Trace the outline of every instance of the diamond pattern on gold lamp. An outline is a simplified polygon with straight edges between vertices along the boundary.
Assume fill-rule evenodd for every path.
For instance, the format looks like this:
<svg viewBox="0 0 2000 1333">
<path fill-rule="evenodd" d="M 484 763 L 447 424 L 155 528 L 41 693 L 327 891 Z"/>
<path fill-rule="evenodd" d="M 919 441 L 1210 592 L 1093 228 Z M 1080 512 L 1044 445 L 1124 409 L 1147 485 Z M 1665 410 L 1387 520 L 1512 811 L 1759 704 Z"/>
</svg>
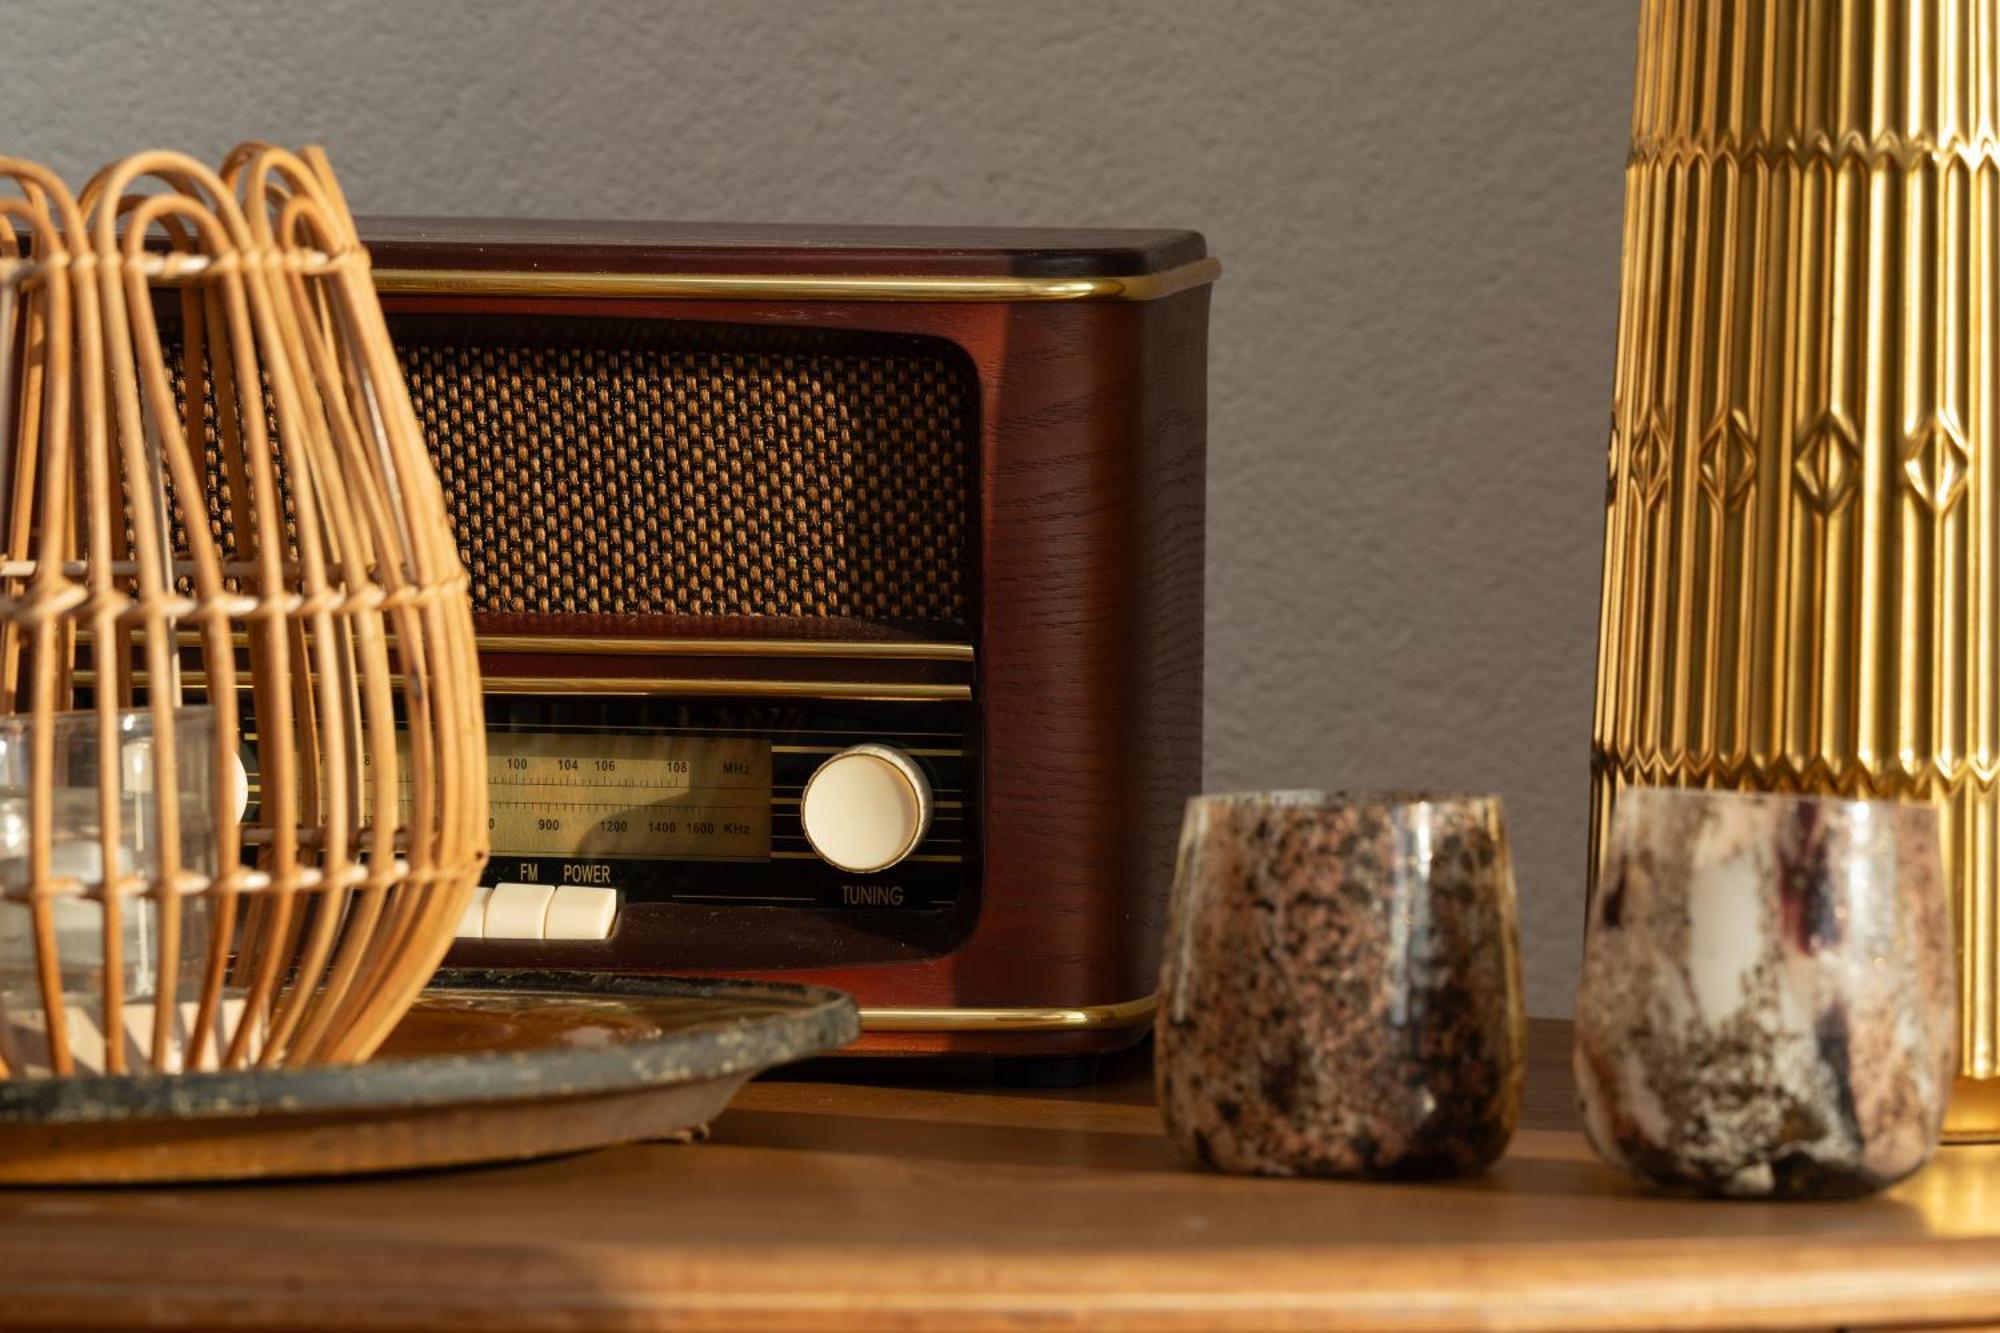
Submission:
<svg viewBox="0 0 2000 1333">
<path fill-rule="evenodd" d="M 1699 467 L 1703 491 L 1713 506 L 1730 511 L 1740 510 L 1749 498 L 1756 476 L 1756 445 L 1747 418 L 1740 410 L 1713 424 L 1702 443 Z"/>
<path fill-rule="evenodd" d="M 1920 430 L 1906 439 L 1902 455 L 1904 472 L 1912 494 L 1936 515 L 1944 515 L 1954 508 L 1963 494 L 1970 465 L 1970 455 L 1961 434 L 1940 416 L 1933 415 Z"/>
<path fill-rule="evenodd" d="M 1861 459 L 1861 449 L 1854 427 L 1842 417 L 1829 413 L 1821 418 L 1801 444 L 1794 467 L 1796 485 L 1806 504 L 1822 517 L 1838 513 L 1851 497 Z"/>
<path fill-rule="evenodd" d="M 1668 480 L 1673 448 L 1669 427 L 1663 417 L 1655 416 L 1639 438 L 1631 462 L 1632 483 L 1641 503 L 1648 507 L 1657 504 L 1664 493 Z"/>
</svg>

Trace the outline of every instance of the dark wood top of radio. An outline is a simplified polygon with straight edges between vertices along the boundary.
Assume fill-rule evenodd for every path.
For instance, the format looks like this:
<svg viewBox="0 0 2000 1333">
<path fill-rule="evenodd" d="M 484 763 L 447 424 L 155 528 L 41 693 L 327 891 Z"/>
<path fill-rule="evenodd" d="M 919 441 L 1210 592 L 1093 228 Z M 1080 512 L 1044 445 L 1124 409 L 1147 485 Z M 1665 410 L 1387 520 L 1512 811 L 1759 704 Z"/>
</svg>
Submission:
<svg viewBox="0 0 2000 1333">
<path fill-rule="evenodd" d="M 1181 230 L 988 228 L 576 221 L 456 218 L 366 217 L 358 222 L 378 268 L 528 269 L 753 274 L 898 274 L 981 277 L 1125 277 L 1158 273 L 1207 257 L 1205 238 L 1198 232 Z"/>
</svg>

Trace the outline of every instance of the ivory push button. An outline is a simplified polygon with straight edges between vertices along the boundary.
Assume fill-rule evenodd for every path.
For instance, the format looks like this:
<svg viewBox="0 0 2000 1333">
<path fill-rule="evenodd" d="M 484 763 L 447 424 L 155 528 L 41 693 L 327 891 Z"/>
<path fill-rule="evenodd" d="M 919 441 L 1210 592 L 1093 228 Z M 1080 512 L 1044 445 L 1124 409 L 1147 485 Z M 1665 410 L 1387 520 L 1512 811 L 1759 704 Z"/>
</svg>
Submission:
<svg viewBox="0 0 2000 1333">
<path fill-rule="evenodd" d="M 485 937 L 485 916 L 488 902 L 495 890 L 490 886 L 480 885 L 475 887 L 468 901 L 456 931 L 456 939 L 480 939 Z"/>
<path fill-rule="evenodd" d="M 508 882 L 496 885 L 487 902 L 484 923 L 484 939 L 537 940 L 544 938 L 546 918 L 554 891 L 550 885 Z"/>
<path fill-rule="evenodd" d="M 609 938 L 618 908 L 619 893 L 613 888 L 568 885 L 556 889 L 547 910 L 544 938 L 553 941 L 601 941 Z"/>
<path fill-rule="evenodd" d="M 932 812 L 932 796 L 928 780 L 911 757 L 887 745 L 865 744 L 843 750 L 821 764 L 807 783 L 800 800 L 800 816 L 806 838 L 819 857 L 840 869 L 858 874 L 887 870 L 910 855 L 928 831 Z"/>
</svg>

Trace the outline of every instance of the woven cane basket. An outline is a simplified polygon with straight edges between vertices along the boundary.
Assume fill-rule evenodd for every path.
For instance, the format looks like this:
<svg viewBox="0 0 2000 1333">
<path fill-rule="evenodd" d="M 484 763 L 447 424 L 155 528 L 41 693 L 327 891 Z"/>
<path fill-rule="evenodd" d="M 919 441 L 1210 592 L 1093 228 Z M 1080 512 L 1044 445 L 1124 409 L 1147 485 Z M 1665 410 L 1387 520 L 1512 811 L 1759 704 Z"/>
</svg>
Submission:
<svg viewBox="0 0 2000 1333">
<path fill-rule="evenodd" d="M 178 153 L 147 153 L 112 165 L 76 194 L 43 167 L 0 156 L 0 913 L 0 1078 L 139 1073 L 362 1060 L 384 1039 L 439 962 L 486 853 L 484 742 L 465 573 L 350 217 L 323 155 L 246 144 L 216 171 Z"/>
</svg>

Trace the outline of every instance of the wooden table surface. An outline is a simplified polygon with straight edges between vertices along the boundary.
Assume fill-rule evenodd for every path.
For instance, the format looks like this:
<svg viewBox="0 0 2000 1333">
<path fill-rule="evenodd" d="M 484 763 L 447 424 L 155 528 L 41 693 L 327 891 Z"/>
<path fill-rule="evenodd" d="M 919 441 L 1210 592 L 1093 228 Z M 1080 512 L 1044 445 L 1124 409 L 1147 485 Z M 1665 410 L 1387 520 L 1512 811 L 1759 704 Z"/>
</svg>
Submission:
<svg viewBox="0 0 2000 1333">
<path fill-rule="evenodd" d="M 1454 1183 L 1381 1185 L 1223 1178 L 1183 1169 L 1158 1129 L 1143 1062 L 1133 1061 L 1106 1085 L 1079 1092 L 994 1091 L 972 1083 L 864 1085 L 835 1074 L 749 1086 L 703 1146 L 645 1145 L 529 1165 L 324 1184 L 0 1193 L 0 1322 L 62 1327 L 170 1324 L 194 1328 L 543 1329 L 1190 1327 L 1768 1327 L 2000 1323 L 2000 1148 L 1948 1148 L 1928 1171 L 1883 1198 L 1838 1204 L 1703 1203 L 1646 1196 L 1598 1165 L 1574 1128 L 1563 1025 L 1536 1025 L 1526 1123 L 1507 1158 L 1485 1178 Z"/>
</svg>

